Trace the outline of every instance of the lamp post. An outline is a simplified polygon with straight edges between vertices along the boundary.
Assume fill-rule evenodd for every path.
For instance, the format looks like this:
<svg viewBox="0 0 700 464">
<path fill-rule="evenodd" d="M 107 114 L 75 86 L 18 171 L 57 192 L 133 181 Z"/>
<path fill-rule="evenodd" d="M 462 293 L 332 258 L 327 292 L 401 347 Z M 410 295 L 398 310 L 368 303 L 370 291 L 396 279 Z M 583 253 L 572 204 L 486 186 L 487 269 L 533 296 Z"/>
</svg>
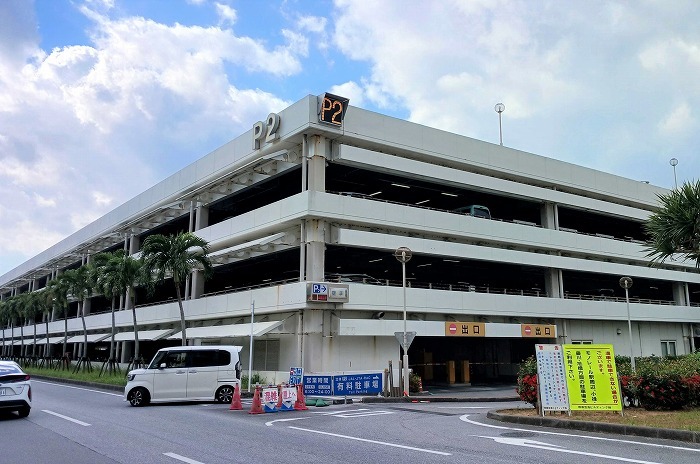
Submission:
<svg viewBox="0 0 700 464">
<path fill-rule="evenodd" d="M 676 190 L 677 188 L 677 183 L 676 172 L 676 168 L 675 168 L 678 163 L 678 160 L 674 157 L 669 160 L 669 164 L 673 167 L 674 179 L 674 183 Z"/>
<path fill-rule="evenodd" d="M 633 351 L 633 341 L 631 321 L 630 311 L 629 304 L 629 295 L 628 290 L 633 286 L 633 280 L 629 277 L 625 276 L 620 278 L 619 283 L 621 287 L 625 290 L 627 310 L 627 317 L 629 333 L 630 345 L 631 367 L 633 375 L 636 371 L 635 366 L 635 361 Z"/>
<path fill-rule="evenodd" d="M 412 251 L 406 247 L 400 247 L 395 251 L 394 255 L 398 261 L 402 263 L 402 275 L 403 297 L 403 376 L 403 383 L 404 393 L 409 391 L 409 382 L 408 359 L 407 322 L 406 299 L 406 263 L 412 258 Z"/>
<path fill-rule="evenodd" d="M 251 392 L 252 374 L 253 350 L 253 339 L 254 331 L 253 333 L 254 314 L 255 302 L 256 301 L 252 300 L 251 305 L 251 328 L 250 335 L 249 358 L 248 381 L 248 392 Z"/>
<path fill-rule="evenodd" d="M 497 103 L 494 108 L 494 110 L 498 113 L 499 119 L 499 133 L 500 145 L 503 146 L 502 137 L 502 120 L 501 115 L 504 111 L 506 106 L 502 103 Z"/>
</svg>

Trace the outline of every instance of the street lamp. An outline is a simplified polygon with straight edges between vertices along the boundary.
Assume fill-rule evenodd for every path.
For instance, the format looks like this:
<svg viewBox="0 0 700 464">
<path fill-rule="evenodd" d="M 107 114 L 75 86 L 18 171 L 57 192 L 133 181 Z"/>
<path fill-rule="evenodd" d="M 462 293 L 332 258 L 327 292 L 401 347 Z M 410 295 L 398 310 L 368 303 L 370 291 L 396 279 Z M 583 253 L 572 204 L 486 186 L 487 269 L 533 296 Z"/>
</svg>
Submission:
<svg viewBox="0 0 700 464">
<path fill-rule="evenodd" d="M 497 103 L 494 108 L 494 110 L 498 113 L 499 119 L 499 133 L 500 143 L 501 147 L 503 145 L 502 138 L 502 124 L 501 115 L 504 111 L 506 106 L 502 103 Z"/>
<path fill-rule="evenodd" d="M 676 158 L 672 158 L 669 160 L 669 164 L 673 167 L 674 179 L 674 183 L 676 190 L 677 188 L 677 183 L 676 172 L 676 168 L 675 168 L 678 163 L 678 161 Z"/>
<path fill-rule="evenodd" d="M 408 359 L 407 322 L 406 299 L 406 263 L 412 258 L 412 251 L 406 247 L 400 247 L 395 251 L 394 255 L 398 261 L 402 263 L 402 275 L 403 297 L 403 352 L 404 350 L 403 359 L 403 383 L 404 393 L 409 392 L 409 382 Z"/>
<path fill-rule="evenodd" d="M 625 276 L 620 278 L 619 283 L 621 287 L 625 290 L 627 310 L 627 317 L 629 333 L 630 345 L 631 367 L 633 375 L 636 371 L 635 366 L 635 361 L 633 351 L 633 341 L 631 321 L 630 311 L 629 304 L 629 295 L 628 290 L 633 286 L 633 280 L 629 277 Z"/>
</svg>

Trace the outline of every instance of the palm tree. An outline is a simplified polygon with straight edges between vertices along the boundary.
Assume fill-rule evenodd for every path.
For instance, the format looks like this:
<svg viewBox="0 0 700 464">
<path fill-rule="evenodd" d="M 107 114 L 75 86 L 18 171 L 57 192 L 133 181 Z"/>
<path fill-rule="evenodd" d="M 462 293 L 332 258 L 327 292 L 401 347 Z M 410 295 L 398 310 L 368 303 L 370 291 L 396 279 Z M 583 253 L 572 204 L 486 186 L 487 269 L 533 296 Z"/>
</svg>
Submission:
<svg viewBox="0 0 700 464">
<path fill-rule="evenodd" d="M 24 293 L 23 304 L 24 302 L 24 315 L 27 323 L 31 322 L 34 327 L 32 353 L 33 358 L 36 354 L 36 332 L 37 326 L 36 321 L 37 317 L 43 312 L 41 295 L 37 292 Z"/>
<path fill-rule="evenodd" d="M 661 263 L 675 254 L 679 254 L 682 259 L 695 260 L 696 267 L 700 267 L 700 180 L 693 183 L 684 183 L 681 187 L 666 194 L 658 195 L 660 203 L 660 210 L 650 216 L 644 227 L 649 237 L 646 250 L 653 263 Z"/>
<path fill-rule="evenodd" d="M 45 329 L 46 343 L 43 355 L 46 358 L 50 358 L 51 354 L 51 346 L 49 342 L 49 323 L 52 311 L 55 309 L 56 296 L 52 290 L 52 286 L 48 285 L 43 289 L 39 295 L 40 306 L 44 317 L 43 317 L 45 324 Z"/>
<path fill-rule="evenodd" d="M 7 299 L 6 302 L 9 312 L 10 317 L 11 333 L 14 334 L 14 324 L 16 319 L 19 324 L 20 322 L 21 338 L 21 343 L 23 346 L 23 326 L 20 319 L 22 317 L 21 310 L 21 302 L 19 296 L 12 296 Z M 14 355 L 14 349 L 11 347 L 10 349 L 13 357 Z M 22 351 L 20 351 L 20 358 L 22 355 Z"/>
<path fill-rule="evenodd" d="M 64 316 L 64 335 L 62 357 L 63 355 L 64 360 L 67 354 L 67 333 L 68 309 L 69 305 L 68 296 L 69 292 L 68 281 L 63 274 L 50 281 L 47 286 L 47 290 L 51 292 L 53 304 L 56 311 L 56 316 Z"/>
<path fill-rule="evenodd" d="M 186 325 L 181 293 L 181 285 L 194 270 L 203 270 L 205 279 L 212 274 L 212 265 L 208 256 L 209 246 L 207 241 L 190 232 L 167 236 L 161 235 L 152 235 L 146 238 L 141 249 L 145 275 L 149 277 L 147 283 L 152 291 L 153 284 L 162 282 L 166 279 L 166 275 L 172 276 L 180 312 L 182 340 L 182 345 L 186 346 Z"/>
<path fill-rule="evenodd" d="M 5 330 L 9 323 L 9 310 L 6 303 L 6 300 L 0 300 L 0 327 L 2 330 L 2 351 L 0 352 L 0 356 L 6 356 L 7 347 L 5 339 Z"/>
<path fill-rule="evenodd" d="M 70 294 L 78 300 L 78 312 L 81 318 L 83 329 L 84 340 L 82 354 L 81 358 L 87 358 L 87 350 L 88 346 L 87 335 L 87 331 L 85 319 L 85 307 L 87 299 L 91 296 L 94 288 L 93 277 L 90 265 L 84 265 L 78 268 L 66 271 L 62 276 L 67 281 Z M 91 366 L 87 364 L 89 370 Z"/>
</svg>

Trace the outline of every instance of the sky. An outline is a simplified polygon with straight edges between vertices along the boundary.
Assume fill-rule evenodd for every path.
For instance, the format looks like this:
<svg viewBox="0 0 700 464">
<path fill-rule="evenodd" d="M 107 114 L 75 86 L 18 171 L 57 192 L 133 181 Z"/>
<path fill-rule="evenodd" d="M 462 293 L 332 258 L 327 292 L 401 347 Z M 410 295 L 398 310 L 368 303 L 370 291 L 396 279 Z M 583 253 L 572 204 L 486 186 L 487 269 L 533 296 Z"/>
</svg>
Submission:
<svg viewBox="0 0 700 464">
<path fill-rule="evenodd" d="M 679 160 L 675 172 L 678 184 L 696 180 L 700 159 L 700 2 L 695 0 L 648 0 L 564 2 L 555 0 L 149 0 L 0 0 L 0 276 L 245 131 L 271 112 L 278 112 L 303 97 L 329 92 L 348 97 L 351 105 L 498 144 L 499 127 L 495 104 L 502 103 L 503 145 L 668 188 L 675 186 L 671 157 Z"/>
</svg>

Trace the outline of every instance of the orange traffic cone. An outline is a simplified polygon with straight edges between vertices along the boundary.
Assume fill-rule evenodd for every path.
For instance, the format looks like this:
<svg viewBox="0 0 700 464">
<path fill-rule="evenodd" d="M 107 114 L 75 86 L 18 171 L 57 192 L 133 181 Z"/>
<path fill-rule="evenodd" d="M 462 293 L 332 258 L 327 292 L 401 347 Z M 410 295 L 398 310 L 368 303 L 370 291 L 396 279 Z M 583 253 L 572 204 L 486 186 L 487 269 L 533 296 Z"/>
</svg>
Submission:
<svg viewBox="0 0 700 464">
<path fill-rule="evenodd" d="M 280 384 L 276 387 L 278 387 L 278 400 L 276 404 L 276 408 L 279 412 L 282 408 L 283 403 L 282 392 L 282 388 L 283 388 L 282 384 Z"/>
<path fill-rule="evenodd" d="M 252 404 L 249 414 L 260 414 L 264 413 L 262 406 L 260 395 L 261 395 L 261 386 L 256 386 Z"/>
<path fill-rule="evenodd" d="M 297 387 L 297 399 L 294 405 L 294 410 L 308 410 L 308 409 L 305 403 L 305 400 L 303 392 L 303 384 L 298 384 Z"/>
<path fill-rule="evenodd" d="M 241 401 L 240 390 L 240 385 L 237 383 L 235 387 L 234 393 L 230 407 L 230 410 L 242 410 L 243 408 Z"/>
</svg>

